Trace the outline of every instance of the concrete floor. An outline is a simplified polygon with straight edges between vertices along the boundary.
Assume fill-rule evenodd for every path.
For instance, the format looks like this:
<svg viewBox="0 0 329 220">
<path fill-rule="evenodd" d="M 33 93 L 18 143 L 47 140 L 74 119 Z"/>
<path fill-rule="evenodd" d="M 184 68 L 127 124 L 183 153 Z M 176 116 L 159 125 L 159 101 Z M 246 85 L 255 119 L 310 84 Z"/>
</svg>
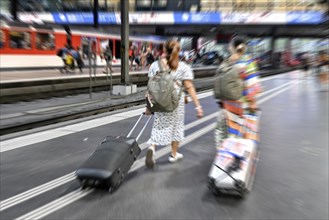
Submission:
<svg viewBox="0 0 329 220">
<path fill-rule="evenodd" d="M 64 125 L 59 125 L 44 128 L 44 133 L 35 132 L 33 136 L 22 137 L 18 136 L 1 142 L 2 146 L 22 146 L 1 153 L 1 219 L 66 219 L 328 219 L 328 91 L 320 91 L 317 81 L 311 76 L 306 79 L 299 79 L 300 72 L 296 71 L 267 79 L 263 83 L 265 91 L 259 100 L 262 111 L 260 135 L 261 139 L 259 147 L 261 152 L 252 192 L 243 200 L 228 196 L 216 198 L 207 188 L 207 175 L 215 153 L 211 124 L 216 121 L 216 117 L 211 117 L 207 120 L 193 126 L 187 126 L 186 134 L 187 140 L 180 150 L 184 155 L 184 160 L 176 164 L 168 164 L 167 159 L 167 147 L 157 148 L 157 164 L 154 170 L 148 170 L 144 166 L 145 149 L 123 184 L 113 195 L 100 190 L 79 192 L 79 184 L 73 176 L 57 181 L 56 179 L 73 172 L 93 151 L 105 135 L 125 135 L 137 119 L 137 114 L 132 114 L 133 109 L 126 109 L 121 111 L 124 117 L 119 120 L 88 129 L 87 119 L 69 122 Z M 200 99 L 205 111 L 205 116 L 215 113 L 218 109 L 212 96 Z M 186 104 L 186 125 L 196 121 L 194 106 Z M 144 143 L 149 138 L 150 128 L 149 126 L 139 142 Z M 112 112 L 110 116 L 100 115 L 89 120 L 94 120 L 98 118 L 114 116 L 118 112 Z M 27 199 L 19 194 L 31 190 Z M 40 185 L 51 182 L 44 188 Z M 71 127 L 79 123 L 78 129 Z M 188 137 L 195 137 L 190 142 Z M 17 201 L 12 199 L 18 195 Z M 204 130 L 204 134 L 197 134 Z M 30 145 L 29 139 L 33 139 Z"/>
</svg>

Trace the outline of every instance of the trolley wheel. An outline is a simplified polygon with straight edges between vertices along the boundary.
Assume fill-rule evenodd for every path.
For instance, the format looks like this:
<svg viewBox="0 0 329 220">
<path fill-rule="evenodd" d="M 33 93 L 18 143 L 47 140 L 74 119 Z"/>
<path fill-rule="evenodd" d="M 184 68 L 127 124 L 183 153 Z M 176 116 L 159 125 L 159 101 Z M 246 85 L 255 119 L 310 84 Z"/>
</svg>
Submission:
<svg viewBox="0 0 329 220">
<path fill-rule="evenodd" d="M 214 180 L 209 180 L 208 185 L 209 190 L 216 196 L 220 196 L 222 194 L 218 188 L 217 190 L 217 187 L 215 185 Z"/>
<path fill-rule="evenodd" d="M 238 198 L 243 199 L 245 198 L 249 191 L 247 188 L 241 188 L 238 192 Z"/>
<path fill-rule="evenodd" d="M 81 190 L 85 190 L 88 186 L 87 181 L 84 180 L 81 184 Z"/>
</svg>

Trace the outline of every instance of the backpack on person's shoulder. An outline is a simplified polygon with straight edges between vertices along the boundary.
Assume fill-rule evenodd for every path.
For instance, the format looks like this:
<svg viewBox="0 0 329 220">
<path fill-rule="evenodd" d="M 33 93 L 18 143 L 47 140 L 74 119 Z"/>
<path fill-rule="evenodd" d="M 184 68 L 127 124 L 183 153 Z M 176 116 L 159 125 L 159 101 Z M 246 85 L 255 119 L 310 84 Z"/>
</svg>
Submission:
<svg viewBox="0 0 329 220">
<path fill-rule="evenodd" d="M 235 64 L 227 60 L 223 61 L 216 71 L 214 89 L 214 95 L 216 99 L 227 100 L 237 100 L 241 98 L 242 97 L 243 87 L 243 82 L 241 78 L 240 77 L 239 72 Z"/>
<path fill-rule="evenodd" d="M 147 107 L 150 112 L 170 112 L 174 111 L 177 107 L 182 93 L 182 86 L 180 86 L 171 73 L 171 69 L 164 69 L 161 60 L 158 60 L 159 71 L 153 76 L 148 80 L 146 97 L 146 101 Z M 176 87 L 179 86 L 180 88 L 178 93 Z"/>
</svg>

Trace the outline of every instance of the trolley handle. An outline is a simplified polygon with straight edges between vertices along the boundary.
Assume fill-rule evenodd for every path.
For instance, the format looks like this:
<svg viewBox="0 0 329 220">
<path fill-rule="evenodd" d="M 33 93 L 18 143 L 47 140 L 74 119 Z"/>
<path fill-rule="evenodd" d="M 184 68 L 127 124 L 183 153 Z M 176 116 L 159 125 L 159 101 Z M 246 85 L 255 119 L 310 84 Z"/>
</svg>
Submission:
<svg viewBox="0 0 329 220">
<path fill-rule="evenodd" d="M 152 113 L 151 117 L 149 117 L 147 121 L 139 133 L 136 138 L 136 140 L 137 142 L 143 132 L 147 126 L 149 122 L 153 116 L 154 114 Z M 140 116 L 137 121 L 134 125 L 133 127 L 128 134 L 127 137 L 130 137 L 132 133 L 140 121 L 141 119 L 145 114 L 145 112 L 143 112 Z"/>
</svg>

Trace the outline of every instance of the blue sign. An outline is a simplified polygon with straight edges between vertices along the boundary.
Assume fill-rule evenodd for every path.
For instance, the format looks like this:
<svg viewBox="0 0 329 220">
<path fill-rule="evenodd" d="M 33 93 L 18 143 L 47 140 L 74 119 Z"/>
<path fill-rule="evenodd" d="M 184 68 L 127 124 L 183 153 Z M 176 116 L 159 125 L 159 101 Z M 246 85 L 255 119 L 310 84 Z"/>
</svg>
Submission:
<svg viewBox="0 0 329 220">
<path fill-rule="evenodd" d="M 90 25 L 94 23 L 94 18 L 93 13 L 52 13 L 55 23 L 60 24 L 90 24 Z M 102 12 L 98 14 L 99 20 L 99 24 L 117 24 L 115 13 L 106 13 Z"/>
<path fill-rule="evenodd" d="M 55 23 L 62 24 L 93 24 L 93 13 L 52 13 Z"/>
<path fill-rule="evenodd" d="M 99 16 L 99 24 L 118 24 L 118 21 L 117 21 L 115 13 L 100 12 L 98 18 Z"/>
<path fill-rule="evenodd" d="M 174 15 L 174 24 L 219 24 L 221 19 L 220 15 L 221 14 L 217 12 L 201 13 L 202 12 L 196 13 L 191 13 L 175 12 Z"/>
<path fill-rule="evenodd" d="M 287 13 L 287 24 L 318 24 L 324 21 L 323 13 L 318 11 L 292 11 Z"/>
</svg>

